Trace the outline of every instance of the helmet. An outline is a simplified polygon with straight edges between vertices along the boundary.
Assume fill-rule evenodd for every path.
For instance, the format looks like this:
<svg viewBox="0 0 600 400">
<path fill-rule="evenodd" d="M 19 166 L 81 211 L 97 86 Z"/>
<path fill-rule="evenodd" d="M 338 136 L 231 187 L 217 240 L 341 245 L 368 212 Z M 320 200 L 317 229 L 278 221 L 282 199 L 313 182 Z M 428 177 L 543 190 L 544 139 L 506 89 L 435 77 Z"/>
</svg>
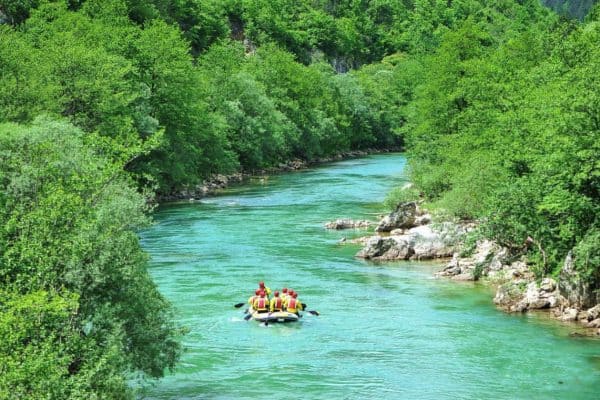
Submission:
<svg viewBox="0 0 600 400">
<path fill-rule="evenodd" d="M 266 287 L 265 286 L 264 282 L 262 281 L 259 282 L 259 287 L 262 288 Z"/>
<path fill-rule="evenodd" d="M 255 291 L 255 295 L 259 295 L 260 293 L 260 289 L 256 289 Z"/>
<path fill-rule="evenodd" d="M 283 293 L 288 293 L 288 290 L 285 286 L 282 290 Z"/>
<path fill-rule="evenodd" d="M 274 294 L 275 297 L 279 296 L 279 291 L 275 291 Z"/>
<path fill-rule="evenodd" d="M 292 295 L 292 296 L 294 299 L 297 298 L 297 293 L 294 292 Z"/>
</svg>

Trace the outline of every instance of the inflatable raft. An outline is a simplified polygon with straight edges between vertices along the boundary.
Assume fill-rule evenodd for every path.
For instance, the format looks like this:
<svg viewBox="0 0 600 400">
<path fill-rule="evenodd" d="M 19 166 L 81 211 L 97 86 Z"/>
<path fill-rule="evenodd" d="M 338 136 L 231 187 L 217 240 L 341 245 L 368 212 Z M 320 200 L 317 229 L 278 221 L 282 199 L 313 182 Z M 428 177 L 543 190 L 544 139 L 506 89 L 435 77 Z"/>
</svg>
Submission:
<svg viewBox="0 0 600 400">
<path fill-rule="evenodd" d="M 285 311 L 271 312 L 263 313 L 259 313 L 251 309 L 248 312 L 251 316 L 252 319 L 260 322 L 265 322 L 272 323 L 279 322 L 283 323 L 288 322 L 294 322 L 299 320 L 299 316 L 293 313 Z"/>
</svg>

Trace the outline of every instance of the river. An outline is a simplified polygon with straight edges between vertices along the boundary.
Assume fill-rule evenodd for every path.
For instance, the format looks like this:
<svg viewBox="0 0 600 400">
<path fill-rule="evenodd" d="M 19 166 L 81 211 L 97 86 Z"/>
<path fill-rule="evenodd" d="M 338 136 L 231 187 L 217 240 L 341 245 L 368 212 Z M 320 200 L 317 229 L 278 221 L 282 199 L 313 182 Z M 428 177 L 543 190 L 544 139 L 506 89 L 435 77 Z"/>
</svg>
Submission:
<svg viewBox="0 0 600 400">
<path fill-rule="evenodd" d="M 432 277 L 442 264 L 406 262 L 375 264 L 353 258 L 359 246 L 337 244 L 342 237 L 356 237 L 361 231 L 327 231 L 323 227 L 324 222 L 340 217 L 375 220 L 387 191 L 404 181 L 405 158 L 400 154 L 387 154 L 333 163 L 321 167 L 273 176 L 225 191 L 222 195 L 191 203 L 163 206 L 155 215 L 156 224 L 142 233 L 142 244 L 151 256 L 150 271 L 163 294 L 175 305 L 179 322 L 191 330 L 184 340 L 186 351 L 176 371 L 141 392 L 141 397 L 153 399 L 595 399 L 600 398 L 600 340 L 569 338 L 570 328 L 541 315 L 508 315 L 494 309 L 490 288 L 473 283 L 458 283 Z M 305 315 L 300 323 L 264 326 L 243 320 L 243 309 L 234 309 L 233 304 L 247 300 L 262 279 L 274 290 L 286 286 L 300 292 L 299 298 L 321 316 Z"/>
</svg>

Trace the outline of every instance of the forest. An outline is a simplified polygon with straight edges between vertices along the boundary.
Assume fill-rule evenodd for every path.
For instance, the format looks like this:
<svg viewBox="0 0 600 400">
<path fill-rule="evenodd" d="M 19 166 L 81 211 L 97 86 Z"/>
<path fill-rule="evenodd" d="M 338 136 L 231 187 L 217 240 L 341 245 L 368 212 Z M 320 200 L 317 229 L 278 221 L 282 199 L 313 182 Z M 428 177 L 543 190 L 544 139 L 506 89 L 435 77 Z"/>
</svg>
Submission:
<svg viewBox="0 0 600 400">
<path fill-rule="evenodd" d="M 598 290 L 600 283 L 600 9 L 587 2 L 544 2 L 561 13 L 561 17 L 535 0 L 375 0 L 184 0 L 175 2 L 164 0 L 0 0 L 0 398 L 132 398 L 131 379 L 159 378 L 178 361 L 184 328 L 173 323 L 173 307 L 159 292 L 146 270 L 147 258 L 136 232 L 150 222 L 152 197 L 194 187 L 213 174 L 258 171 L 294 159 L 309 161 L 351 150 L 406 148 L 414 190 L 397 193 L 399 197 L 420 199 L 449 218 L 481 221 L 476 235 L 519 249 L 529 236 L 537 244 L 528 255 L 539 277 L 557 273 L 567 253 L 573 251 L 579 273 Z"/>
</svg>

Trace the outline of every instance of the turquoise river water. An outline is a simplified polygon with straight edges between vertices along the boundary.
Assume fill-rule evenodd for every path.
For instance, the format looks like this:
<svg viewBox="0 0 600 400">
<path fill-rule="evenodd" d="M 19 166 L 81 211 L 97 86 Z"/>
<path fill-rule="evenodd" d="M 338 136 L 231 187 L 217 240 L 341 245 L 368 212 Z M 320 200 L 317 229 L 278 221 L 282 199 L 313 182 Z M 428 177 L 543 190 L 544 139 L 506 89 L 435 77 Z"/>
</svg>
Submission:
<svg viewBox="0 0 600 400">
<path fill-rule="evenodd" d="M 342 237 L 357 237 L 361 231 L 327 231 L 322 224 L 338 217 L 376 220 L 387 191 L 404 181 L 405 158 L 400 154 L 387 154 L 334 163 L 312 169 L 257 180 L 200 202 L 163 206 L 155 215 L 156 224 L 141 234 L 144 248 L 152 255 L 150 270 L 162 293 L 176 306 L 178 320 L 191 331 L 184 339 L 186 350 L 176 371 L 139 393 L 144 399 L 594 399 L 600 399 L 600 340 L 569 338 L 573 327 L 560 324 L 542 315 L 508 315 L 494 309 L 491 290 L 478 284 L 453 282 L 432 277 L 443 264 L 402 262 L 381 264 L 365 262 L 353 257 L 359 246 L 337 244 Z M 233 304 L 247 300 L 261 279 L 273 289 L 287 286 L 299 291 L 301 300 L 321 316 L 305 315 L 299 323 L 265 326 L 243 320 L 243 309 L 234 309 Z"/>
</svg>

